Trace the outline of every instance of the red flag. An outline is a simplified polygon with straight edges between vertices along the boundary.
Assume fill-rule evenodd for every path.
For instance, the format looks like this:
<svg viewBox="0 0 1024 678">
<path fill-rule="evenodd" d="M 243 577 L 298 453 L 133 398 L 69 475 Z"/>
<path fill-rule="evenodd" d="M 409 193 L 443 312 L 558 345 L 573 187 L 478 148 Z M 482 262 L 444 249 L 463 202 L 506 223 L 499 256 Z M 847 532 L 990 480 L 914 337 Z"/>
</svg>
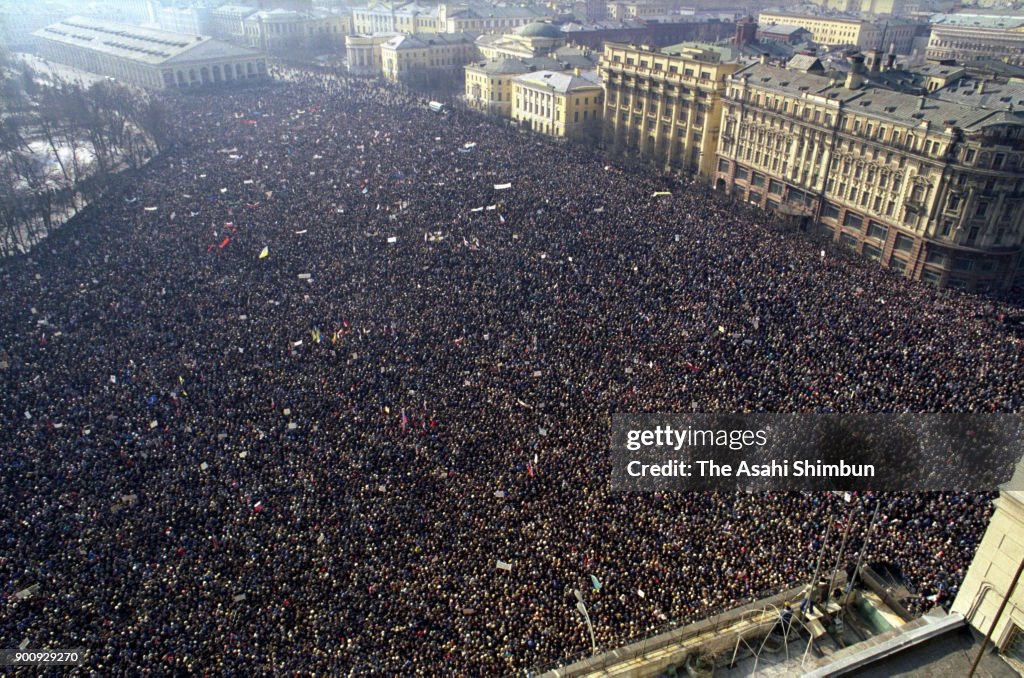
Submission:
<svg viewBox="0 0 1024 678">
<path fill-rule="evenodd" d="M 225 237 L 223 241 L 219 244 L 219 249 L 221 249 L 225 248 L 230 241 L 230 237 Z"/>
<path fill-rule="evenodd" d="M 531 463 L 529 462 L 528 461 L 527 466 L 528 475 L 532 478 L 534 477 L 534 471 Z"/>
</svg>

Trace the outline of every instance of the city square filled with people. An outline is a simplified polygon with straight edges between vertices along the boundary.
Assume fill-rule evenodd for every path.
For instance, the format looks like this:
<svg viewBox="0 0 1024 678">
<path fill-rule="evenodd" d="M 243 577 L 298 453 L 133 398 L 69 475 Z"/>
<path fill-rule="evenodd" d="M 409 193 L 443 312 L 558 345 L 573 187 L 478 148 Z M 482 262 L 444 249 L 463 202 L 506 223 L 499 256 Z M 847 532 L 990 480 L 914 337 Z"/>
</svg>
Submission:
<svg viewBox="0 0 1024 678">
<path fill-rule="evenodd" d="M 616 412 L 1019 412 L 1022 403 L 1024 341 L 1005 320 L 1019 311 L 1011 304 L 937 290 L 778 227 L 772 216 L 736 203 L 697 182 L 624 167 L 597 151 L 558 143 L 458 109 L 431 110 L 424 99 L 397 87 L 297 72 L 279 83 L 171 99 L 178 142 L 25 256 L 0 262 L 0 427 L 4 474 L 0 526 L 0 637 L 32 647 L 83 647 L 96 674 L 519 675 L 587 655 L 591 644 L 573 590 L 584 596 L 599 648 L 611 648 L 808 581 L 817 563 L 887 562 L 905 575 L 917 610 L 951 603 L 990 516 L 992 495 L 964 493 L 619 493 L 609 490 L 609 417 Z"/>
</svg>

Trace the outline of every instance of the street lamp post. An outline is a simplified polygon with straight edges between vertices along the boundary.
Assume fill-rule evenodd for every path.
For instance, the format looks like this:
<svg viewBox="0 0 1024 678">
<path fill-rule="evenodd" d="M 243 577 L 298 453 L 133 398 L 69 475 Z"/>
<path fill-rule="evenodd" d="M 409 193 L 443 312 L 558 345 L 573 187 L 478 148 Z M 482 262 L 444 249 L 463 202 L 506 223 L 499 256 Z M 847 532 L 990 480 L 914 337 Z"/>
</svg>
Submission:
<svg viewBox="0 0 1024 678">
<path fill-rule="evenodd" d="M 583 616 L 589 632 L 592 648 L 592 654 L 597 654 L 597 649 L 593 627 L 580 589 L 574 589 L 573 591 L 576 598 L 577 599 L 576 608 Z"/>
</svg>

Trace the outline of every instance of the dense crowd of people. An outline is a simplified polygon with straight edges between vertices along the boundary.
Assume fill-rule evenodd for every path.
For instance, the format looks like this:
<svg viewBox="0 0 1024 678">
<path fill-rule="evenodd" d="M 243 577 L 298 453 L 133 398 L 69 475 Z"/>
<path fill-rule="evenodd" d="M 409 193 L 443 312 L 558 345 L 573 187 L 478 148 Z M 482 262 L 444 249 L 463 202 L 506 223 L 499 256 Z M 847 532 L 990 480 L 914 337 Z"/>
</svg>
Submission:
<svg viewBox="0 0 1024 678">
<path fill-rule="evenodd" d="M 900 569 L 925 605 L 951 602 L 989 517 L 992 496 L 981 494 L 815 494 L 613 493 L 608 486 L 609 415 L 616 412 L 1015 412 L 1021 409 L 1022 341 L 994 318 L 1013 309 L 971 297 L 945 294 L 773 228 L 769 215 L 734 204 L 698 185 L 621 169 L 594 151 L 558 144 L 458 110 L 438 113 L 399 88 L 300 74 L 285 83 L 178 98 L 172 105 L 184 140 L 126 180 L 123 191 L 92 205 L 28 256 L 0 262 L 0 437 L 4 449 L 0 523 L 0 637 L 33 648 L 86 647 L 89 667 L 103 674 L 306 672 L 330 675 L 505 675 L 551 665 L 589 651 L 589 638 L 572 589 L 581 589 L 602 649 L 807 581 L 823 548 L 826 562 L 887 562 Z M 851 522 L 850 543 L 840 558 L 836 526 Z M 865 545 L 866 527 L 876 502 L 881 502 L 876 529 Z"/>
</svg>

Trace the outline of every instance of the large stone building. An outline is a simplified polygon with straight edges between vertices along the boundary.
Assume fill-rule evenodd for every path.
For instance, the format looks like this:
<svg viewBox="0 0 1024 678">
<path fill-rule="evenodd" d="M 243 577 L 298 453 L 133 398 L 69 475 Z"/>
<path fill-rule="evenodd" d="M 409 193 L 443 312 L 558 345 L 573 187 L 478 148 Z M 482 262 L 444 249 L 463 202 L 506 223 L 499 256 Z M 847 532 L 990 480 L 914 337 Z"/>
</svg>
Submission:
<svg viewBox="0 0 1024 678">
<path fill-rule="evenodd" d="M 394 2 L 365 7 L 353 8 L 353 29 L 355 33 L 367 35 L 384 32 L 398 32 L 414 35 L 421 33 L 459 33 L 463 32 L 486 33 L 506 32 L 543 18 L 544 14 L 531 7 L 501 6 L 478 3 L 463 5 L 451 5 L 444 3 L 433 5 L 422 5 L 415 2 L 405 3 Z"/>
<path fill-rule="evenodd" d="M 210 30 L 212 35 L 219 38 L 241 41 L 245 41 L 245 28 L 244 19 L 258 11 L 255 7 L 244 5 L 238 5 L 224 4 L 210 11 Z"/>
<path fill-rule="evenodd" d="M 903 0 L 809 0 L 814 4 L 826 9 L 841 12 L 886 15 L 901 15 L 905 13 L 909 4 Z"/>
<path fill-rule="evenodd" d="M 632 19 L 668 15 L 670 7 L 668 3 L 655 0 L 615 0 L 607 4 L 607 16 L 611 19 Z"/>
<path fill-rule="evenodd" d="M 491 60 L 507 58 L 526 59 L 548 53 L 564 45 L 567 40 L 557 25 L 544 22 L 533 22 L 505 34 L 482 34 L 477 40 L 477 45 L 482 57 Z"/>
<path fill-rule="evenodd" d="M 512 104 L 513 78 L 531 71 L 531 67 L 519 59 L 504 58 L 502 59 L 482 61 L 466 65 L 465 70 L 465 101 L 468 106 L 479 111 L 506 118 L 511 117 Z"/>
<path fill-rule="evenodd" d="M 394 81 L 411 82 L 424 82 L 430 78 L 438 76 L 449 78 L 461 72 L 464 65 L 478 57 L 479 53 L 474 43 L 475 34 L 467 33 L 453 34 L 437 33 L 435 34 L 403 35 L 393 37 L 380 45 L 381 53 L 382 73 L 385 78 Z"/>
<path fill-rule="evenodd" d="M 635 46 L 610 43 L 606 45 L 600 61 L 600 75 L 605 87 L 604 115 L 606 142 L 616 151 L 637 152 L 666 166 L 694 171 L 709 177 L 714 173 L 716 147 L 723 95 L 728 77 L 739 68 L 739 64 L 721 62 L 719 53 L 709 47 L 689 46 L 660 50 L 639 48 Z"/>
<path fill-rule="evenodd" d="M 345 36 L 351 33 L 351 18 L 347 13 L 333 12 L 325 10 L 313 10 L 307 11 L 278 8 L 258 11 L 245 16 L 242 22 L 245 40 L 249 46 L 264 51 L 274 53 L 290 53 L 296 50 L 326 51 L 340 48 L 344 43 Z"/>
<path fill-rule="evenodd" d="M 561 25 L 560 29 L 567 43 L 600 51 L 606 43 L 647 45 L 658 47 L 680 43 L 686 41 L 700 41 L 715 42 L 734 35 L 735 30 L 734 23 L 716 20 L 695 21 L 688 17 L 677 17 L 671 20 L 659 17 L 655 19 L 647 18 L 602 21 L 594 23 L 582 23 L 572 22 Z"/>
<path fill-rule="evenodd" d="M 892 51 L 897 54 L 912 54 L 914 38 L 918 30 L 919 23 L 904 20 L 892 19 L 876 22 L 854 17 L 828 16 L 774 10 L 760 12 L 757 22 L 762 29 L 777 24 L 802 27 L 810 32 L 812 41 L 822 46 L 828 47 L 850 45 L 862 50 L 877 49 L 884 51 Z"/>
<path fill-rule="evenodd" d="M 511 117 L 525 127 L 550 136 L 577 138 L 591 135 L 595 138 L 599 135 L 603 103 L 603 89 L 595 71 L 585 72 L 577 70 L 573 72 L 537 71 L 518 76 L 513 79 Z"/>
<path fill-rule="evenodd" d="M 1024 487 L 1024 466 L 1018 465 L 1017 474 L 1010 484 L 1015 490 L 1004 489 L 995 501 L 995 510 L 954 602 L 952 611 L 963 615 L 974 629 L 983 636 L 992 631 L 991 641 L 1005 660 L 1019 672 L 1024 674 L 1024 581 L 1020 581 L 1024 562 L 1024 492 L 1018 488 Z"/>
<path fill-rule="evenodd" d="M 393 32 L 387 32 L 373 35 L 350 35 L 345 37 L 347 71 L 354 75 L 366 77 L 374 77 L 383 75 L 383 63 L 382 48 L 385 43 L 401 35 Z"/>
<path fill-rule="evenodd" d="M 72 17 L 36 31 L 41 53 L 54 61 L 144 87 L 158 89 L 172 89 L 203 85 L 222 86 L 240 81 L 267 77 L 266 57 L 261 53 L 202 36 L 188 35 L 81 17 Z"/>
<path fill-rule="evenodd" d="M 182 7 L 154 5 L 153 10 L 156 23 L 161 30 L 179 33 L 199 35 L 210 35 L 212 31 L 211 10 L 206 7 Z"/>
<path fill-rule="evenodd" d="M 993 59 L 1004 60 L 1011 64 L 1024 65 L 1024 16 L 1015 16 L 964 14 L 942 14 L 932 18 L 931 31 L 925 55 L 930 60 L 952 60 L 967 62 L 982 59 Z"/>
<path fill-rule="evenodd" d="M 548 13 L 535 7 L 525 6 L 502 6 L 487 4 L 476 4 L 468 6 L 458 6 L 443 4 L 439 6 L 439 18 L 444 32 L 452 33 L 465 32 L 488 33 L 503 33 L 551 17 Z"/>
<path fill-rule="evenodd" d="M 1024 226 L 1024 112 L 980 108 L 972 104 L 900 93 L 867 84 L 863 58 L 855 55 L 845 81 L 824 75 L 803 57 L 799 70 L 755 63 L 729 75 L 715 173 L 715 187 L 763 207 L 779 210 L 801 225 L 817 227 L 835 241 L 910 277 L 945 286 L 981 291 L 1023 284 L 1020 265 Z"/>
<path fill-rule="evenodd" d="M 439 8 L 435 6 L 420 5 L 414 2 L 405 4 L 393 2 L 380 4 L 370 7 L 355 7 L 352 12 L 354 34 L 369 35 L 387 32 L 396 32 L 414 35 L 422 32 L 435 33 L 442 31 L 439 19 Z"/>
</svg>

